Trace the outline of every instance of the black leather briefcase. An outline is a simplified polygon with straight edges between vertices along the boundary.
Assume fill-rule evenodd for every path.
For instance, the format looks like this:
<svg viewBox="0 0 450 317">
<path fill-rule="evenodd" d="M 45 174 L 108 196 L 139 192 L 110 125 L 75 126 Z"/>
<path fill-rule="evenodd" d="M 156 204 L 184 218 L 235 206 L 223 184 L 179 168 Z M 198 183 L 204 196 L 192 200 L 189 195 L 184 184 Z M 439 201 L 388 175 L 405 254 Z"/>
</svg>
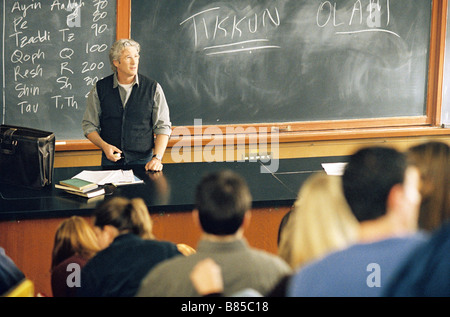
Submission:
<svg viewBox="0 0 450 317">
<path fill-rule="evenodd" d="M 7 125 L 0 125 L 0 182 L 3 183 L 36 189 L 40 189 L 52 183 L 55 146 L 55 137 L 54 133 L 23 127 Z"/>
</svg>

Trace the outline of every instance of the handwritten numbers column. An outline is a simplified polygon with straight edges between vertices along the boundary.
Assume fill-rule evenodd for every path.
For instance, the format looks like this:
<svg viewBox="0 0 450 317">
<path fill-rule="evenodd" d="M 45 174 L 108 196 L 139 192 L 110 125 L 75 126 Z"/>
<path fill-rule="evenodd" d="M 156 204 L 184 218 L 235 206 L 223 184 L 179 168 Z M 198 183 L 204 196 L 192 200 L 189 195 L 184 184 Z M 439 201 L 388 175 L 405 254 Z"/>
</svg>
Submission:
<svg viewBox="0 0 450 317">
<path fill-rule="evenodd" d="M 94 7 L 94 11 L 92 14 L 92 23 L 90 28 L 92 33 L 92 41 L 87 42 L 85 46 L 85 54 L 92 57 L 90 63 L 86 61 L 82 63 L 82 73 L 87 86 L 92 86 L 100 79 L 98 75 L 101 70 L 105 68 L 105 63 L 101 61 L 107 53 L 108 44 L 101 42 L 101 34 L 108 30 L 108 27 L 106 23 L 106 18 L 108 14 L 105 10 L 108 5 L 108 0 L 94 0 L 93 3 Z"/>
</svg>

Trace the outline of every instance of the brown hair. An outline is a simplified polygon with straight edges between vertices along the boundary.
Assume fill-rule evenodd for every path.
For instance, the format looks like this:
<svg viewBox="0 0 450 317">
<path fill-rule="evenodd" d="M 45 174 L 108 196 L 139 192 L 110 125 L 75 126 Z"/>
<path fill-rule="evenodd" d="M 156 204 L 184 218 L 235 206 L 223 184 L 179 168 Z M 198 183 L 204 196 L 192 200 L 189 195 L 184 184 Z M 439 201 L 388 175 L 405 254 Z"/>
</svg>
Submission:
<svg viewBox="0 0 450 317">
<path fill-rule="evenodd" d="M 205 175 L 197 186 L 195 200 L 196 209 L 197 209 L 201 226 L 204 232 L 216 235 L 230 235 L 235 233 L 242 225 L 246 212 L 251 208 L 252 196 L 245 180 L 238 174 L 230 170 L 222 170 Z"/>
<path fill-rule="evenodd" d="M 95 210 L 94 215 L 95 218 L 94 225 L 98 227 L 102 228 L 106 225 L 110 225 L 116 228 L 121 232 L 130 232 L 135 234 L 144 239 L 153 239 L 154 237 L 152 233 L 152 221 L 147 207 L 143 199 L 141 198 L 128 199 L 123 197 L 114 197 L 104 202 Z"/>
<path fill-rule="evenodd" d="M 91 226 L 84 218 L 77 216 L 73 216 L 61 222 L 57 229 L 55 236 L 52 254 L 52 261 L 51 268 L 53 268 L 66 259 L 74 255 L 78 255 L 88 259 L 94 256 L 100 249 L 100 248 L 97 242 L 97 238 Z"/>
<path fill-rule="evenodd" d="M 419 215 L 419 228 L 424 230 L 431 231 L 437 228 L 444 222 L 450 219 L 450 147 L 445 143 L 437 141 L 431 141 L 411 147 L 407 152 L 410 163 L 417 166 L 421 175 L 421 180 L 420 191 L 422 198 Z"/>
</svg>

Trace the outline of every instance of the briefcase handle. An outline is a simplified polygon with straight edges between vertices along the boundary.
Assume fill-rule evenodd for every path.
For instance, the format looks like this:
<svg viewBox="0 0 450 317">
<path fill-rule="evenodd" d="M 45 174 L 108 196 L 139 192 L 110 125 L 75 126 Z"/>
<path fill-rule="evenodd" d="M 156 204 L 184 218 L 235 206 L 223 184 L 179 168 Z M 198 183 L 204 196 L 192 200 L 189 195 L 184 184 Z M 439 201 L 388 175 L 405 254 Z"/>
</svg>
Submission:
<svg viewBox="0 0 450 317">
<path fill-rule="evenodd" d="M 15 154 L 15 150 L 17 145 L 17 140 L 12 140 L 13 134 L 18 130 L 15 128 L 8 128 L 10 129 L 6 130 L 0 139 L 0 152 L 4 154 L 11 155 Z"/>
</svg>

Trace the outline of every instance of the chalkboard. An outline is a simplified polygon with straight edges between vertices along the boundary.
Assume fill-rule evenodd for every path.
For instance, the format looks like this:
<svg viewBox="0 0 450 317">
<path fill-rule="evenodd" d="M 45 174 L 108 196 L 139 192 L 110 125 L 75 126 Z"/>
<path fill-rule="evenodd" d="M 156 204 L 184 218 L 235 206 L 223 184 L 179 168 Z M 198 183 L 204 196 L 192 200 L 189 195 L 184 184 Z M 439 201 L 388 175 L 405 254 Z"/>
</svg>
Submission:
<svg viewBox="0 0 450 317">
<path fill-rule="evenodd" d="M 115 41 L 116 0 L 94 0 L 90 1 L 72 0 L 47 1 L 27 0 L 16 1 L 10 0 L 2 0 L 0 10 L 2 21 L 2 71 L 1 80 L 3 84 L 1 110 L 0 118 L 2 123 L 29 127 L 54 132 L 57 140 L 84 139 L 81 127 L 81 123 L 86 105 L 86 96 L 94 83 L 99 79 L 111 73 L 108 55 L 109 46 Z"/>
<path fill-rule="evenodd" d="M 193 125 L 195 119 L 202 119 L 202 123 L 207 125 L 224 124 L 306 121 L 421 116 L 426 114 L 427 81 L 432 1 L 378 0 L 343 0 L 327 1 L 305 0 L 226 0 L 222 1 L 200 0 L 156 0 L 146 1 L 132 0 L 131 5 L 131 37 L 142 45 L 140 72 L 160 82 L 167 96 L 173 125 Z"/>
</svg>

